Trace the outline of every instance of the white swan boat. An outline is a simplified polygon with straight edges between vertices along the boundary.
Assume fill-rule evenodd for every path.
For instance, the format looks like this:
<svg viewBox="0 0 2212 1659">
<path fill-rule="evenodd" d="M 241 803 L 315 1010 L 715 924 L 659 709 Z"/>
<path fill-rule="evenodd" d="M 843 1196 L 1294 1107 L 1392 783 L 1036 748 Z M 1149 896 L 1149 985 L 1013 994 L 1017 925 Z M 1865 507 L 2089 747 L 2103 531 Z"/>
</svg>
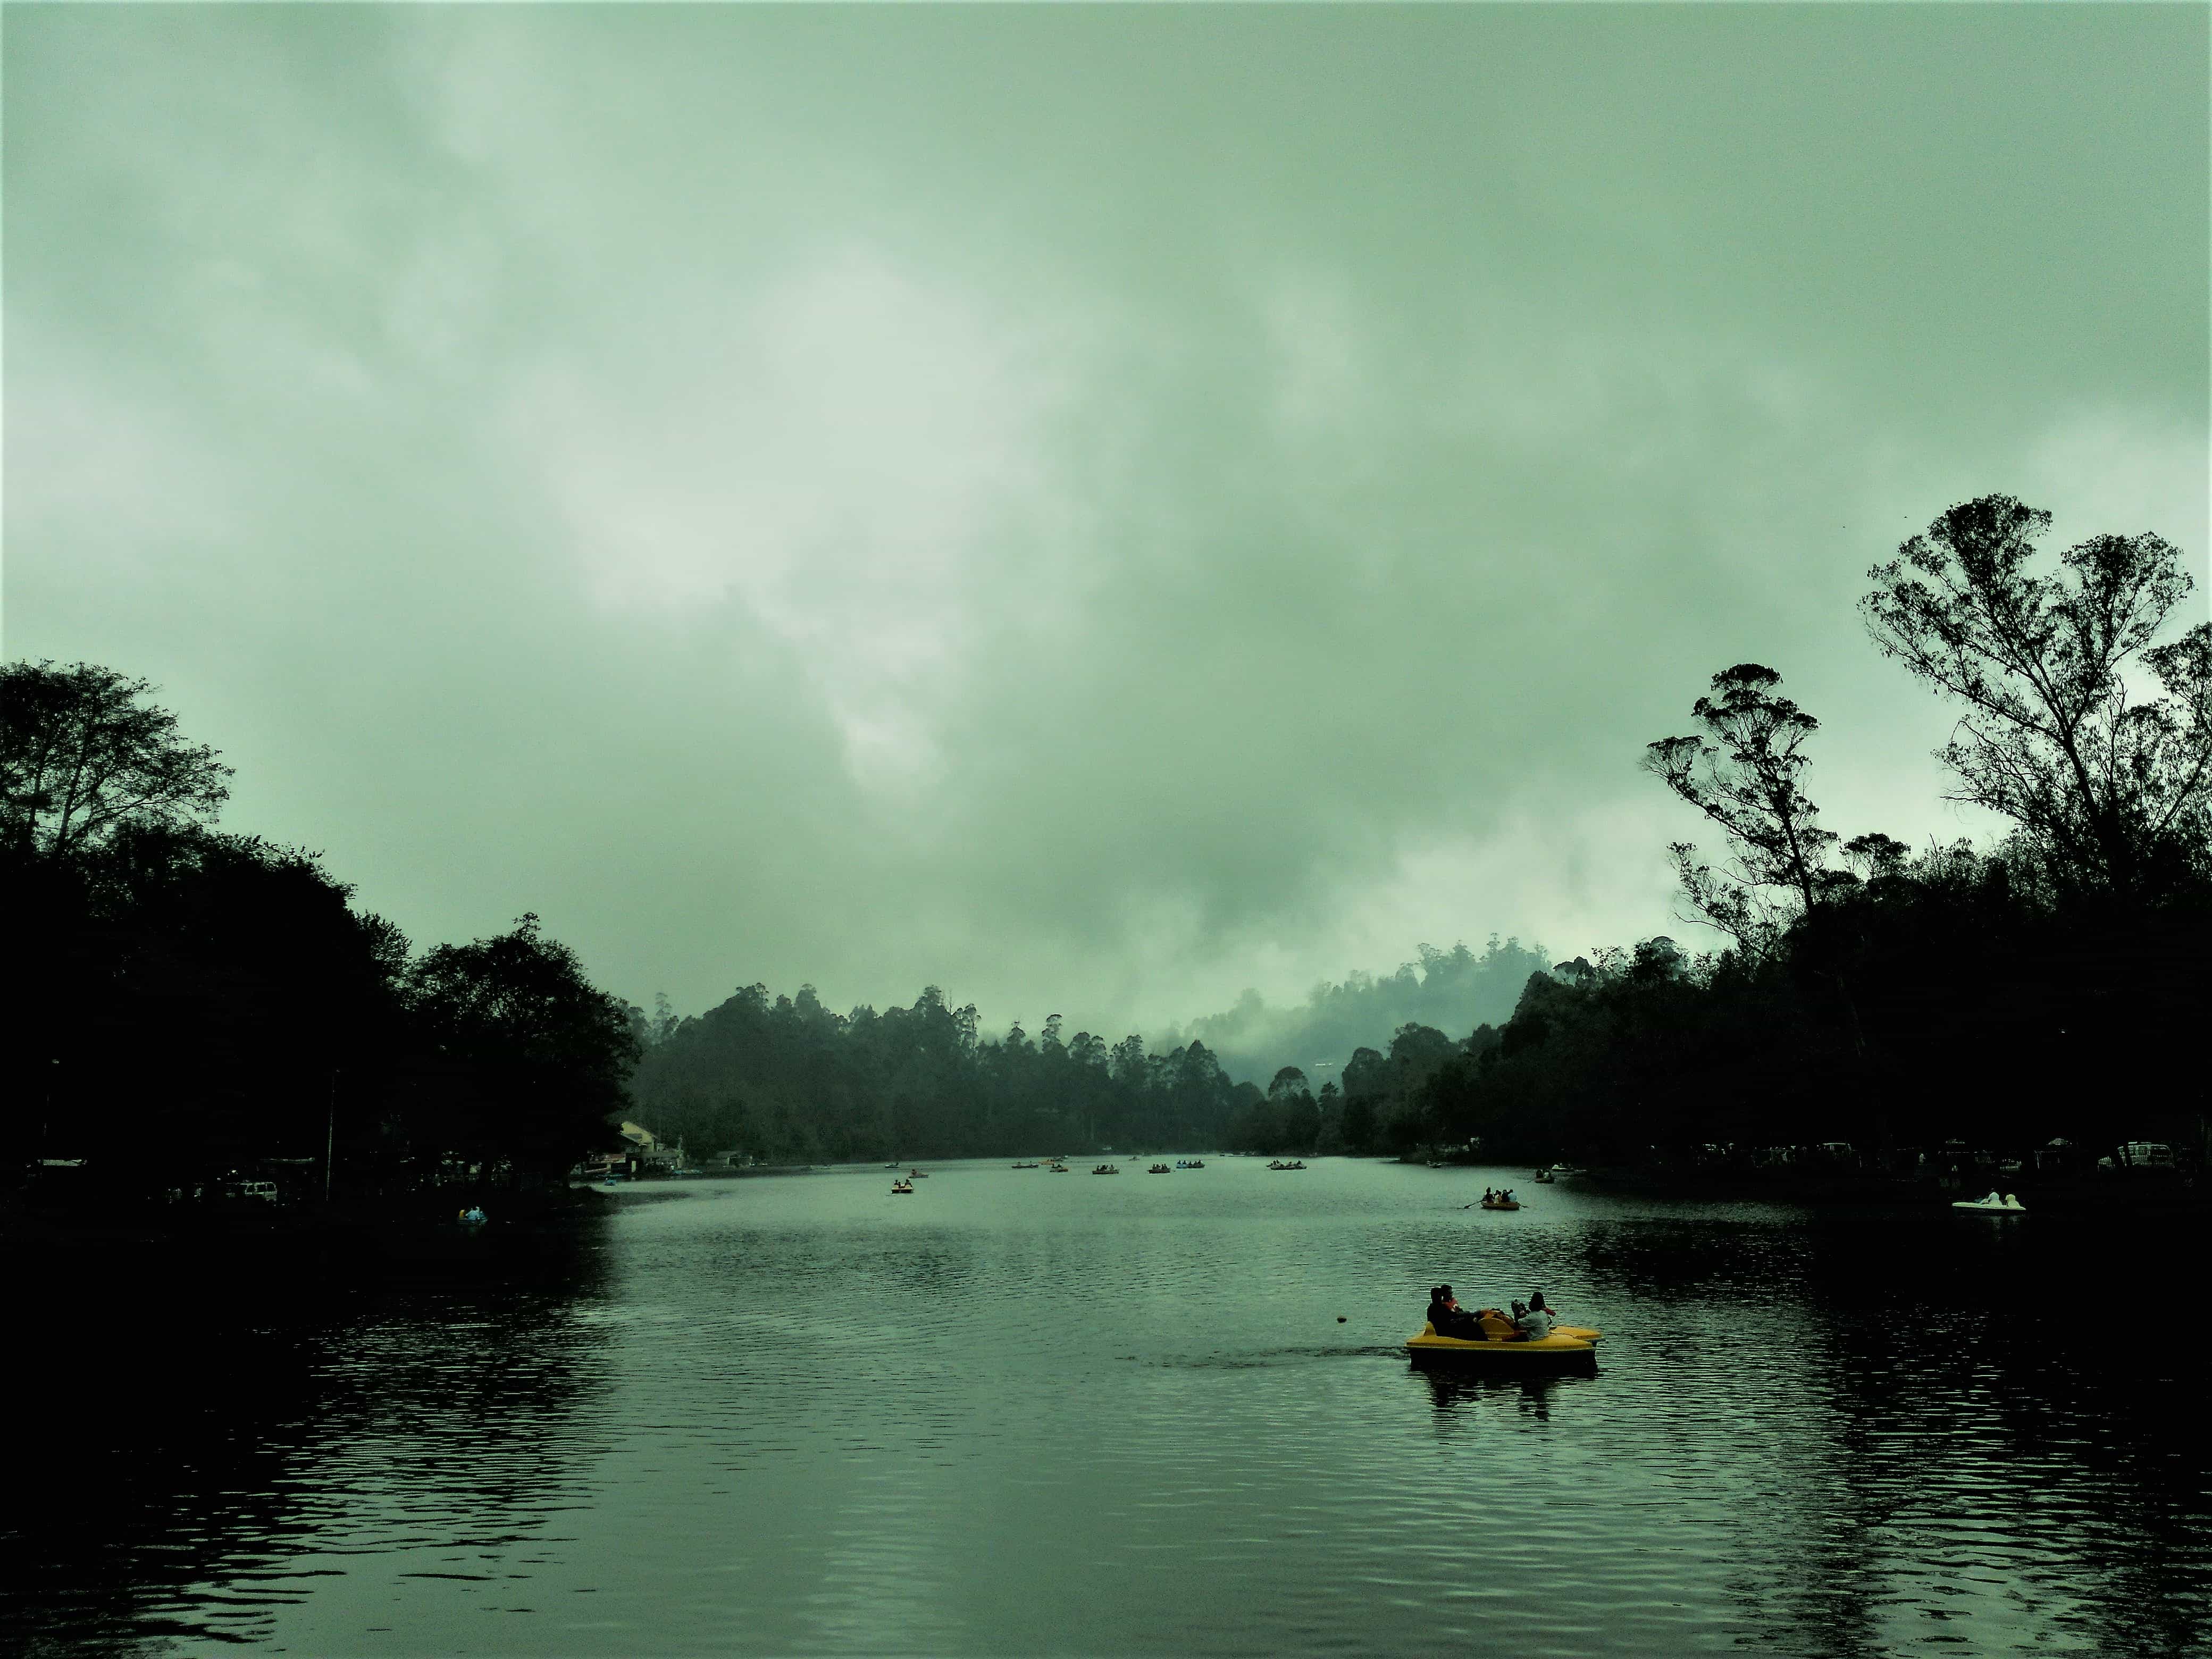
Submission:
<svg viewBox="0 0 2212 1659">
<path fill-rule="evenodd" d="M 2010 1194 L 2000 1194 L 1993 1190 L 1981 1200 L 1954 1201 L 1952 1207 L 1955 1210 L 1989 1213 L 2025 1213 L 2027 1207 L 2017 1197 Z"/>
</svg>

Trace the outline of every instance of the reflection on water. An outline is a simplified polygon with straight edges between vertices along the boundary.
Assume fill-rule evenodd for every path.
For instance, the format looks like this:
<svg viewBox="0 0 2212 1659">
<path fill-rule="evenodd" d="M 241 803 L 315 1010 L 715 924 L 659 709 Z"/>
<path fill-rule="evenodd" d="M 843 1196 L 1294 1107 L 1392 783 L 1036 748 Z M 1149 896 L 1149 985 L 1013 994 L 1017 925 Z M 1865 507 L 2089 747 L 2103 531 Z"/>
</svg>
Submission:
<svg viewBox="0 0 2212 1659">
<path fill-rule="evenodd" d="M 161 1652 L 270 1638 L 286 1609 L 347 1577 L 347 1555 L 423 1549 L 452 1565 L 446 1577 L 463 1580 L 471 1549 L 522 1544 L 562 1507 L 573 1468 L 597 1455 L 589 1346 L 562 1340 L 571 1303 L 605 1273 L 565 1250 L 536 1273 L 412 1291 L 355 1293 L 316 1317 L 287 1312 L 308 1302 L 300 1285 L 270 1280 L 283 1265 L 195 1260 L 40 1265 L 47 1301 L 35 1337 L 36 1419 L 17 1439 L 0 1523 L 0 1644 L 41 1653 Z"/>
<path fill-rule="evenodd" d="M 1439 1434 L 1451 1433 L 1467 1426 L 1467 1421 L 1454 1415 L 1463 1407 L 1471 1412 L 1486 1409 L 1510 1411 L 1538 1422 L 1549 1422 L 1553 1391 L 1586 1379 L 1570 1376 L 1516 1377 L 1468 1376 L 1431 1369 L 1422 1373 L 1431 1395 Z"/>
<path fill-rule="evenodd" d="M 1462 1644 L 1507 1654 L 1731 1650 L 1853 1656 L 1943 1649 L 2185 1654 L 2212 1638 L 2212 1502 L 2203 1420 L 2181 1368 L 2202 1296 L 2175 1276 L 2187 1239 L 2088 1222 L 1658 1205 L 1548 1188 L 1516 1216 L 1458 1210 L 1491 1173 L 1325 1162 L 1290 1180 L 1239 1159 L 1155 1182 L 1062 1182 L 994 1167 L 945 1166 L 915 1198 L 890 1200 L 876 1171 L 710 1184 L 624 1208 L 557 1277 L 374 1297 L 323 1322 L 232 1329 L 211 1310 L 125 1344 L 98 1320 L 55 1361 L 54 1429 L 10 1542 L 0 1630 L 56 1653 L 245 1639 L 301 1653 L 1322 1652 Z M 1483 1301 L 1544 1291 L 1568 1317 L 1608 1331 L 1596 1375 L 1499 1378 L 1411 1370 L 1399 1346 L 1437 1278 Z M 85 1406 L 88 1380 L 123 1373 L 139 1402 L 126 1414 Z"/>
</svg>

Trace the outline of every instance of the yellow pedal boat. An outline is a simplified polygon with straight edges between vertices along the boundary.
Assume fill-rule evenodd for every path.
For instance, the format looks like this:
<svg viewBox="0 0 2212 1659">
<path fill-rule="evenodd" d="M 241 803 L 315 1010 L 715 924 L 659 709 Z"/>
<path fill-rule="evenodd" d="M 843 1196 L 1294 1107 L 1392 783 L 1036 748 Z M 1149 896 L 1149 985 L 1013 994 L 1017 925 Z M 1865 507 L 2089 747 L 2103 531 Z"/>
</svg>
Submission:
<svg viewBox="0 0 2212 1659">
<path fill-rule="evenodd" d="M 1551 1336 L 1532 1340 L 1515 1339 L 1510 1322 L 1487 1310 L 1480 1320 L 1486 1335 L 1481 1340 L 1439 1336 L 1430 1323 L 1404 1344 L 1413 1363 L 1472 1363 L 1514 1369 L 1540 1365 L 1546 1362 L 1593 1361 L 1603 1332 L 1591 1328 L 1555 1326 Z"/>
</svg>

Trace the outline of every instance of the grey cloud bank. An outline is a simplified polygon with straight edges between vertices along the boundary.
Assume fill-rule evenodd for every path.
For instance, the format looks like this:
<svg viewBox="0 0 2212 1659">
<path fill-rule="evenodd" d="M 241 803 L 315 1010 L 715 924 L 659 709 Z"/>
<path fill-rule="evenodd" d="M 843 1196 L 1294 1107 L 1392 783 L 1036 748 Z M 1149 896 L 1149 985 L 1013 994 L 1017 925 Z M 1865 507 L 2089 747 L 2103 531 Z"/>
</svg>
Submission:
<svg viewBox="0 0 2212 1659">
<path fill-rule="evenodd" d="M 2206 15 L 2200 9 L 1851 9 L 13 10 L 7 64 L 6 648 L 143 672 L 240 769 L 232 823 L 311 845 L 421 942 L 489 933 L 534 908 L 611 989 L 695 1008 L 750 980 L 881 1004 L 936 981 L 988 1017 L 1161 1025 L 1493 931 L 1573 950 L 1674 930 L 1662 846 L 1689 826 L 1633 763 L 1723 665 L 1767 661 L 1823 723 L 1813 786 L 1832 826 L 1920 838 L 1975 830 L 1938 801 L 1943 713 L 1874 655 L 1850 611 L 1866 568 L 1951 501 L 2000 489 L 2057 510 L 2059 538 L 2154 527 L 2202 563 L 2206 537 Z"/>
</svg>

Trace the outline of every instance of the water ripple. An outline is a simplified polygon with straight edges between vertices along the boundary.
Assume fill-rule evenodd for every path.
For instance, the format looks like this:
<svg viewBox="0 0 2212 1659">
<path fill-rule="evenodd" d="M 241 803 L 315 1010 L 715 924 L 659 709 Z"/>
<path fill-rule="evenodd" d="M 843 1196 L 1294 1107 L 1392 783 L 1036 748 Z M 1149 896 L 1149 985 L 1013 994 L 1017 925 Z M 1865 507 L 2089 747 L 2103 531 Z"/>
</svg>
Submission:
<svg viewBox="0 0 2212 1659">
<path fill-rule="evenodd" d="M 2178 1241 L 2044 1226 L 2001 1245 L 1929 1216 L 1818 1216 L 1768 1206 L 1673 1206 L 1551 1189 L 1510 1218 L 1458 1208 L 1484 1174 L 1323 1161 L 1289 1179 L 1235 1159 L 1171 1182 L 1066 1183 L 996 1167 L 945 1166 L 915 1199 L 890 1202 L 874 1170 L 714 1185 L 623 1212 L 590 1255 L 540 1283 L 376 1297 L 326 1325 L 225 1334 L 213 1353 L 179 1327 L 173 1388 L 130 1424 L 66 1422 L 76 1477 L 10 1533 L 0 1633 L 39 1652 L 156 1652 L 247 1641 L 309 1653 L 1326 1653 L 1462 1644 L 1505 1655 L 1744 1651 L 1855 1658 L 1929 1648 L 2183 1655 L 2212 1637 L 2212 1488 L 2203 1425 L 2172 1355 L 2097 1364 L 2075 1330 L 2108 1273 Z M 1476 1302 L 1545 1291 L 1608 1332 L 1595 1375 L 1491 1377 L 1413 1371 L 1400 1346 L 1439 1277 Z"/>
</svg>

